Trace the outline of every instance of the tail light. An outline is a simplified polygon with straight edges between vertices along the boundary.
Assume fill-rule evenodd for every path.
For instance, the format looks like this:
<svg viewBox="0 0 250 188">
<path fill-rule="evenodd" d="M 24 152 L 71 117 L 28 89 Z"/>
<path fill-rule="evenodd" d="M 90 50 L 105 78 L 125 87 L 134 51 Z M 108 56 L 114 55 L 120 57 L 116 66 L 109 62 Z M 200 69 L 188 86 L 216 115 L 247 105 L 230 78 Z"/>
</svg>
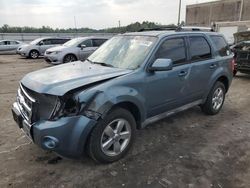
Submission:
<svg viewBox="0 0 250 188">
<path fill-rule="evenodd" d="M 231 69 L 233 73 L 236 69 L 236 59 L 234 57 L 231 62 Z"/>
</svg>

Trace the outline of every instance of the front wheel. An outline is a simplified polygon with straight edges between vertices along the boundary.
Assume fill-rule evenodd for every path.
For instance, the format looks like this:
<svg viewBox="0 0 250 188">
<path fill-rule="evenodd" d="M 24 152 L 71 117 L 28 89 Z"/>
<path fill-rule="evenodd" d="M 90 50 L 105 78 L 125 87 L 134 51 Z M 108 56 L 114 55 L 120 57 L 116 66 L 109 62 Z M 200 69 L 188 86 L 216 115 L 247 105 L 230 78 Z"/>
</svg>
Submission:
<svg viewBox="0 0 250 188">
<path fill-rule="evenodd" d="M 72 54 L 70 54 L 66 55 L 63 59 L 63 63 L 67 63 L 76 61 L 77 60 L 76 56 Z"/>
<path fill-rule="evenodd" d="M 88 150 L 89 156 L 98 162 L 104 163 L 108 163 L 116 161 L 120 159 L 127 153 L 133 142 L 135 131 L 136 123 L 134 118 L 130 112 L 124 109 L 120 108 L 116 108 L 111 110 L 103 120 L 100 120 L 92 132 L 89 139 L 88 146 Z"/>
<path fill-rule="evenodd" d="M 33 59 L 37 59 L 39 56 L 39 52 L 36 50 L 31 50 L 29 54 L 29 57 Z"/>
<path fill-rule="evenodd" d="M 224 84 L 221 82 L 217 81 L 212 89 L 209 94 L 205 103 L 202 105 L 201 106 L 203 112 L 209 115 L 214 115 L 218 113 L 221 109 L 224 103 L 225 98 L 225 94 L 226 92 Z"/>
</svg>

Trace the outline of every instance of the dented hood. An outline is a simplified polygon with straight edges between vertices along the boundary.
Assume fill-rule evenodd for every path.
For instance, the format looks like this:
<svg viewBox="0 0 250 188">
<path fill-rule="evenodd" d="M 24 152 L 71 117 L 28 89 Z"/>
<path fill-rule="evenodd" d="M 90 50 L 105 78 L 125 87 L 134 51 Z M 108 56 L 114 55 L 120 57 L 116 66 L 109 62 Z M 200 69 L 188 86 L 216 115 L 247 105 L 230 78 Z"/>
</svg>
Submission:
<svg viewBox="0 0 250 188">
<path fill-rule="evenodd" d="M 20 82 L 26 87 L 30 89 L 39 93 L 49 94 L 53 95 L 62 96 L 67 92 L 71 90 L 101 81 L 113 78 L 127 74 L 131 72 L 131 70 L 127 70 L 115 68 L 100 66 L 102 65 L 92 64 L 86 61 L 84 62 L 79 61 L 71 63 L 65 64 L 44 69 L 29 73 Z"/>
</svg>

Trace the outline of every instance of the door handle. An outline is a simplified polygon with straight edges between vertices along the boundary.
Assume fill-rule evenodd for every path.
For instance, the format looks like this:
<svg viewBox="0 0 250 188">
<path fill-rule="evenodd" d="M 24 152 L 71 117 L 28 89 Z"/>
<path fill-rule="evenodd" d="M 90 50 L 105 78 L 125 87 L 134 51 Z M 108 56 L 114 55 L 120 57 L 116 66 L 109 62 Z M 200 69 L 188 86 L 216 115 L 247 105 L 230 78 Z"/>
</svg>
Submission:
<svg viewBox="0 0 250 188">
<path fill-rule="evenodd" d="M 213 69 L 217 67 L 217 65 L 215 64 L 211 64 L 210 67 L 210 69 Z"/>
<path fill-rule="evenodd" d="M 187 75 L 187 71 L 182 71 L 179 73 L 179 77 L 182 77 Z"/>
</svg>

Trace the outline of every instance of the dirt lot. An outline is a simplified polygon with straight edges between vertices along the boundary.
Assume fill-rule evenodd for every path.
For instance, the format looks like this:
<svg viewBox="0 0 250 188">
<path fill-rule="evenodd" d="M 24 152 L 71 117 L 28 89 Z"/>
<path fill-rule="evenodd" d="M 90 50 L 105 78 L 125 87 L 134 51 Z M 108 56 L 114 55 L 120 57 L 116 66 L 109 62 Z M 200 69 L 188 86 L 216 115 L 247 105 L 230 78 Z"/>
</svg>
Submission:
<svg viewBox="0 0 250 188">
<path fill-rule="evenodd" d="M 221 113 L 213 117 L 204 115 L 198 107 L 183 112 L 149 126 L 145 129 L 137 132 L 137 138 L 131 152 L 122 161 L 107 165 L 99 165 L 87 158 L 80 161 L 67 159 L 57 160 L 54 153 L 44 151 L 28 141 L 13 121 L 10 109 L 15 98 L 19 80 L 28 72 L 48 66 L 43 59 L 33 60 L 24 59 L 16 55 L 0 55 L 0 165 L 0 187 L 106 187 L 143 187 L 163 188 L 170 187 L 205 188 L 209 187 L 224 188 L 250 187 L 250 76 L 240 75 L 235 78 Z"/>
</svg>

